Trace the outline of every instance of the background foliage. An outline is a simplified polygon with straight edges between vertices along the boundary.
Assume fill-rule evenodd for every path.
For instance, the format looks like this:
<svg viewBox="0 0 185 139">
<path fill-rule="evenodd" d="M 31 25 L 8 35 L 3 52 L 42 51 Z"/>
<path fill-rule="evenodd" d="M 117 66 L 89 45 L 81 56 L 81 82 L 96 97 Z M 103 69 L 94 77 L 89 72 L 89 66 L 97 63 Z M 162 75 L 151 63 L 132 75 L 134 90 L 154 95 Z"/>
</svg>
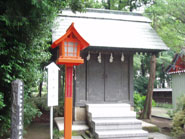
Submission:
<svg viewBox="0 0 185 139">
<path fill-rule="evenodd" d="M 152 19 L 152 25 L 167 45 L 168 46 L 174 51 L 177 52 L 179 52 L 184 45 L 185 47 L 185 36 L 184 38 L 185 32 L 185 8 L 185 0 L 155 0 L 153 5 L 146 9 L 145 13 L 148 17 Z"/>
<path fill-rule="evenodd" d="M 170 78 L 170 76 L 166 74 L 165 70 L 170 63 L 171 63 L 173 56 L 174 58 L 175 53 L 179 52 L 185 45 L 185 18 L 184 14 L 185 8 L 185 0 L 155 0 L 151 5 L 146 8 L 145 13 L 145 15 L 149 17 L 152 21 L 152 25 L 158 34 L 166 44 L 171 50 L 167 52 L 160 53 L 157 59 L 156 72 L 156 79 L 154 88 L 155 87 L 162 87 L 160 88 L 170 87 L 171 76 Z M 148 81 L 149 62 L 148 58 L 150 57 L 141 55 L 142 56 L 135 56 L 134 59 L 134 65 L 135 79 L 134 86 L 135 90 L 143 94 L 146 94 L 146 90 Z"/>
<path fill-rule="evenodd" d="M 177 137 L 181 137 L 181 136 L 185 135 L 185 95 L 181 95 L 183 96 L 179 97 L 177 103 L 176 108 L 171 111 L 168 112 L 168 113 L 173 120 L 172 121 L 172 134 Z"/>
<path fill-rule="evenodd" d="M 25 99 L 24 97 L 25 103 L 24 107 L 25 117 L 25 124 L 28 124 L 38 113 L 39 115 L 39 110 L 35 107 L 33 103 L 29 101 L 31 96 L 33 92 L 38 91 L 36 88 L 42 77 L 44 66 L 47 65 L 51 55 L 49 51 L 49 47 L 51 43 L 51 28 L 53 24 L 53 21 L 57 15 L 63 8 L 71 6 L 73 10 L 82 10 L 83 7 L 79 4 L 82 1 L 78 0 L 68 0 L 70 1 L 62 0 L 7 0 L 5 1 L 0 1 L 0 66 L 0 129 L 0 136 L 4 135 L 9 133 L 10 123 L 11 94 L 11 82 L 18 78 L 23 80 L 25 85 L 24 87 Z"/>
<path fill-rule="evenodd" d="M 134 110 L 136 111 L 138 115 L 137 114 L 138 118 L 144 109 L 144 105 L 146 98 L 146 96 L 139 94 L 141 93 L 134 92 Z M 153 99 L 152 102 L 152 106 L 156 106 L 156 103 Z"/>
</svg>

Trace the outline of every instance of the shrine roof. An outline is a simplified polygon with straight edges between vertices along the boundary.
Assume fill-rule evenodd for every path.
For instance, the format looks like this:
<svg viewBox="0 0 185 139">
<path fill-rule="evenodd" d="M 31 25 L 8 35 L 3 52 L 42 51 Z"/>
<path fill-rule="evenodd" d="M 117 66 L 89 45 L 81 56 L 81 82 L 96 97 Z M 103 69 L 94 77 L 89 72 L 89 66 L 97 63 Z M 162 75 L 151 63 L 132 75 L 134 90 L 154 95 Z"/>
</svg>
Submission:
<svg viewBox="0 0 185 139">
<path fill-rule="evenodd" d="M 183 73 L 185 73 L 185 48 L 183 48 L 181 52 L 178 54 L 176 54 L 172 61 L 172 64 L 169 65 L 166 70 L 168 74 Z"/>
<path fill-rule="evenodd" d="M 76 14 L 68 10 L 63 10 L 61 14 L 59 14 L 55 21 L 55 26 L 52 31 L 52 40 L 53 42 L 59 38 L 64 35 L 67 29 L 73 21 L 75 27 L 78 32 L 90 45 L 89 49 L 95 49 L 99 47 L 107 49 L 108 48 L 113 48 L 127 49 L 137 51 L 157 52 L 160 51 L 169 50 L 169 49 L 153 29 L 150 24 L 151 20 L 138 13 L 131 13 L 111 10 L 93 9 L 87 9 L 86 13 L 81 13 L 77 12 Z"/>
</svg>

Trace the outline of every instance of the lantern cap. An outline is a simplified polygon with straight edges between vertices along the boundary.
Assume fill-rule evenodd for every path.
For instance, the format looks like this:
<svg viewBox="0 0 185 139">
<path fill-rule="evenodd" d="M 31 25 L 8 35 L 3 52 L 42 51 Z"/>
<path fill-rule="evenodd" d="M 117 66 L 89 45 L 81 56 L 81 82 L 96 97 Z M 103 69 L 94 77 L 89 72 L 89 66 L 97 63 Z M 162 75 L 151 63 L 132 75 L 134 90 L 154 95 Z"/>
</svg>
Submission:
<svg viewBox="0 0 185 139">
<path fill-rule="evenodd" d="M 71 34 L 73 33 L 74 35 L 81 44 L 80 50 L 82 50 L 89 46 L 89 43 L 85 40 L 83 38 L 77 31 L 74 26 L 74 23 L 72 23 L 69 27 L 64 35 L 55 41 L 53 43 L 51 46 L 53 48 L 54 48 L 60 45 L 61 43 L 62 42 Z"/>
</svg>

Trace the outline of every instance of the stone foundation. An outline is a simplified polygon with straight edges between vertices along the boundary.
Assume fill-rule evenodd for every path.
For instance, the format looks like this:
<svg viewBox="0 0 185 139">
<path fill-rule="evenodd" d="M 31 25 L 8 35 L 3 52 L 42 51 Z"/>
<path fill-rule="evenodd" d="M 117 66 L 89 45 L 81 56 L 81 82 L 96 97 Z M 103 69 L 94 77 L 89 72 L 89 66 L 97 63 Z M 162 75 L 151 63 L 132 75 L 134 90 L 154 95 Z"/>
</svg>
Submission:
<svg viewBox="0 0 185 139">
<path fill-rule="evenodd" d="M 73 120 L 78 121 L 86 121 L 86 108 L 84 107 L 76 107 L 74 108 L 75 116 L 74 118 L 76 118 Z"/>
</svg>

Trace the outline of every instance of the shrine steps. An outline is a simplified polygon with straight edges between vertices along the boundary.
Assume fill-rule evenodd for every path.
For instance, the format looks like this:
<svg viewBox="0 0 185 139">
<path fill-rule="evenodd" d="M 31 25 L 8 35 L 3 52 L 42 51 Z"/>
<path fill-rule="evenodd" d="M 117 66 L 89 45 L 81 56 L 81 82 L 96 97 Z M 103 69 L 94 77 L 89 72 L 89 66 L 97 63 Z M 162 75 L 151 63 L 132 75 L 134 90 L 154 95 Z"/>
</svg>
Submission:
<svg viewBox="0 0 185 139">
<path fill-rule="evenodd" d="M 148 132 L 142 130 L 142 123 L 141 121 L 136 119 L 136 114 L 135 112 L 130 110 L 130 105 L 128 104 L 87 104 L 86 108 L 87 110 L 88 123 L 92 132 L 96 139 L 147 139 L 148 137 Z"/>
</svg>

